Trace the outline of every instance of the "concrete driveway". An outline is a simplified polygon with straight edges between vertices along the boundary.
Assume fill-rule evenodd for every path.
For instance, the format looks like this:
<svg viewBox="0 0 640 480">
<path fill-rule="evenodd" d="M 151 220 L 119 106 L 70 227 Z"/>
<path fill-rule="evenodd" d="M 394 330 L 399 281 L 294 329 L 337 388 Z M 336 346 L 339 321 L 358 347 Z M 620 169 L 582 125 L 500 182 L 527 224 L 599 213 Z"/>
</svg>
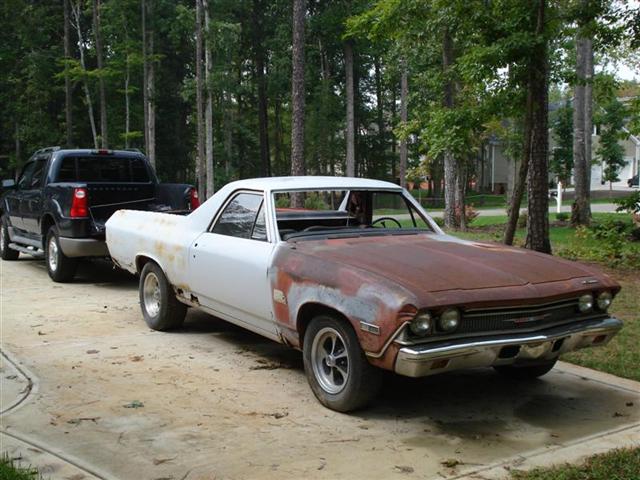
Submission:
<svg viewBox="0 0 640 480">
<path fill-rule="evenodd" d="M 368 410 L 347 416 L 320 407 L 308 387 L 302 368 L 301 354 L 211 317 L 191 311 L 183 330 L 173 333 L 152 332 L 145 326 L 139 311 L 136 279 L 111 269 L 106 262 L 86 263 L 77 282 L 63 285 L 50 282 L 43 263 L 22 257 L 19 262 L 1 262 L 2 379 L 0 449 L 42 468 L 49 478 L 173 479 L 314 478 L 494 478 L 505 476 L 509 468 L 576 460 L 588 454 L 640 442 L 640 402 L 638 384 L 563 363 L 543 379 L 523 384 L 512 383 L 486 369 L 418 380 L 390 376 L 383 396 Z"/>
</svg>

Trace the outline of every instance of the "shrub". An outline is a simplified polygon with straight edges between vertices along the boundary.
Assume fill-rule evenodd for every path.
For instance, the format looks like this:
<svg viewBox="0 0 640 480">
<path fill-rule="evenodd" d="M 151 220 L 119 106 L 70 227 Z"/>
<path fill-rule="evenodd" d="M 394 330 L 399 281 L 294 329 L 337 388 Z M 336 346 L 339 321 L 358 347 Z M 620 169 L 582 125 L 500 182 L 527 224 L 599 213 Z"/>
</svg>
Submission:
<svg viewBox="0 0 640 480">
<path fill-rule="evenodd" d="M 569 214 L 565 212 L 561 212 L 556 214 L 556 220 L 561 222 L 565 222 L 568 221 L 569 217 Z"/>
<path fill-rule="evenodd" d="M 442 228 L 444 227 L 444 219 L 440 217 L 432 217 L 432 218 L 437 225 Z"/>
<path fill-rule="evenodd" d="M 320 194 L 316 193 L 312 193 L 307 196 L 304 202 L 304 208 L 310 210 L 326 210 L 330 208 L 324 201 Z"/>
</svg>

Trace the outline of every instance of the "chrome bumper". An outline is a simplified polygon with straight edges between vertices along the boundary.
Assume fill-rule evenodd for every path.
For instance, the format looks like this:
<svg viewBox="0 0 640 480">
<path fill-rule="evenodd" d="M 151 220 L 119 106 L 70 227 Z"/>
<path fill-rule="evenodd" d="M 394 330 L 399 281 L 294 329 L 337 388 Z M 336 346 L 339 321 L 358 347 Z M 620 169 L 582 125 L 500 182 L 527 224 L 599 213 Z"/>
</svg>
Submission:
<svg viewBox="0 0 640 480">
<path fill-rule="evenodd" d="M 59 237 L 59 242 L 62 252 L 68 257 L 105 257 L 110 255 L 105 241 L 101 240 L 82 238 Z"/>
<path fill-rule="evenodd" d="M 544 362 L 556 359 L 559 355 L 585 347 L 605 345 L 624 326 L 622 321 L 612 317 L 601 319 L 589 320 L 551 328 L 540 332 L 501 335 L 489 337 L 480 337 L 425 344 L 401 348 L 398 353 L 395 365 L 396 373 L 412 377 L 428 376 L 458 369 Z"/>
</svg>

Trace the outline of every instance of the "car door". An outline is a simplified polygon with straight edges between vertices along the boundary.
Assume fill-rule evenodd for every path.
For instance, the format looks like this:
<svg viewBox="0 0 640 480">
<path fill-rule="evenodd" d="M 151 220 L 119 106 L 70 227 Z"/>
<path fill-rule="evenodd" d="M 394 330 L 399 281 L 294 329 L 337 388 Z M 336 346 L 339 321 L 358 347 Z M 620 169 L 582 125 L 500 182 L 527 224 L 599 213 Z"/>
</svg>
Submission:
<svg viewBox="0 0 640 480">
<path fill-rule="evenodd" d="M 35 160 L 29 160 L 24 166 L 19 176 L 14 190 L 7 194 L 5 198 L 6 203 L 5 207 L 8 215 L 10 223 L 14 228 L 22 230 L 24 229 L 21 211 L 21 202 L 25 189 L 30 185 L 34 170 L 37 166 Z"/>
<path fill-rule="evenodd" d="M 22 227 L 24 230 L 34 234 L 40 234 L 40 220 L 42 212 L 42 192 L 46 168 L 49 156 L 37 158 L 34 160 L 35 165 L 32 171 L 31 178 L 26 181 L 24 186 L 21 190 L 20 203 L 20 214 L 22 218 Z"/>
<path fill-rule="evenodd" d="M 275 246 L 269 239 L 266 221 L 264 196 L 262 192 L 244 191 L 232 194 L 208 231 L 201 234 L 190 247 L 189 261 L 190 285 L 192 291 L 198 298 L 200 304 L 225 316 L 229 319 L 265 336 L 277 338 L 277 333 L 273 319 L 268 278 L 267 273 Z"/>
</svg>

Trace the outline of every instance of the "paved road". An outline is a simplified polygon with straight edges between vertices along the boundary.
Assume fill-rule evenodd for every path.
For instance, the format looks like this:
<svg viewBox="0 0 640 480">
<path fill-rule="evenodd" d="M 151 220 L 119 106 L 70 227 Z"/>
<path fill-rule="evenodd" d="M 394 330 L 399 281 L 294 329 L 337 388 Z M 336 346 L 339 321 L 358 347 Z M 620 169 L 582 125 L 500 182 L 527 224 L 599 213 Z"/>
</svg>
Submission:
<svg viewBox="0 0 640 480">
<path fill-rule="evenodd" d="M 16 373 L 5 364 L 1 379 L 16 383 L 3 388 L 0 440 L 10 454 L 45 469 L 45 478 L 160 479 L 298 479 L 303 478 L 442 479 L 481 470 L 481 479 L 505 474 L 504 465 L 510 466 L 570 461 L 595 451 L 625 445 L 640 438 L 637 384 L 562 363 L 543 379 L 526 384 L 514 384 L 486 369 L 418 380 L 390 377 L 385 391 L 370 409 L 347 416 L 320 407 L 307 385 L 299 353 L 216 319 L 190 310 L 184 328 L 174 333 L 152 332 L 145 326 L 139 310 L 136 278 L 114 271 L 104 261 L 84 265 L 75 284 L 53 284 L 42 262 L 24 258 L 16 262 L 0 262 L 2 330 L 2 348 L 32 381 L 30 390 Z M 70 461 L 84 474 L 69 474 L 50 460 L 53 454 Z"/>
</svg>

